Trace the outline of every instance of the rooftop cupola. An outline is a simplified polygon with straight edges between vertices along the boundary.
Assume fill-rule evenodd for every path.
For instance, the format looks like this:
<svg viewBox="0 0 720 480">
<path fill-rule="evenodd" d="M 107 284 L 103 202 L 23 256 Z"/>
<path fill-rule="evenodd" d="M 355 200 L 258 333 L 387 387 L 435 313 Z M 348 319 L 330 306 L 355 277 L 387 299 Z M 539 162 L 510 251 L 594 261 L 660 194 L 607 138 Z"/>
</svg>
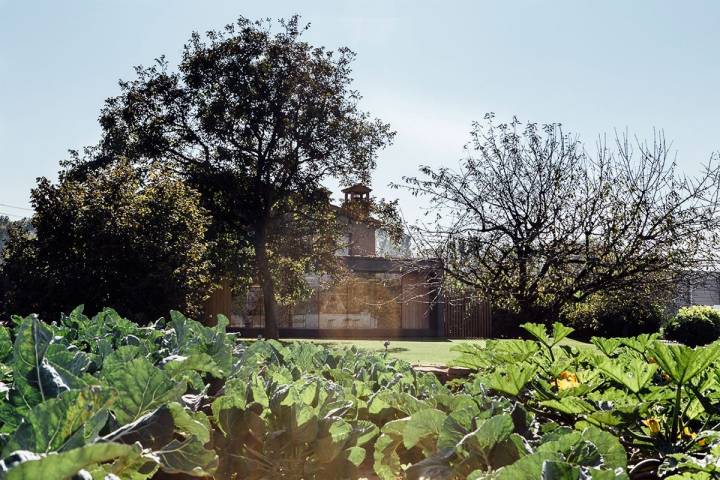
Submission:
<svg viewBox="0 0 720 480">
<path fill-rule="evenodd" d="M 363 184 L 358 183 L 352 186 L 346 188 L 341 191 L 345 194 L 345 201 L 354 200 L 362 200 L 369 201 L 370 193 L 372 189 Z"/>
<path fill-rule="evenodd" d="M 349 255 L 353 255 L 374 256 L 376 251 L 375 244 L 375 234 L 376 224 L 370 216 L 370 193 L 372 189 L 362 184 L 356 184 L 342 190 L 345 196 L 343 207 L 347 219 L 348 225 Z"/>
</svg>

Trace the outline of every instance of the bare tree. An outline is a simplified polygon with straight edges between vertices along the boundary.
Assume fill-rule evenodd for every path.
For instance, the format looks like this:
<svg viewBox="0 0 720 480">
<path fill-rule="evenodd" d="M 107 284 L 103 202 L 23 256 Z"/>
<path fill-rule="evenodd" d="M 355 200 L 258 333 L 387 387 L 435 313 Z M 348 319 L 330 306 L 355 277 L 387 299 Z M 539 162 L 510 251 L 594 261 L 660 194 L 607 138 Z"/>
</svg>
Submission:
<svg viewBox="0 0 720 480">
<path fill-rule="evenodd" d="M 546 321 L 555 319 L 562 306 L 583 300 L 595 292 L 666 286 L 675 282 L 679 273 L 715 266 L 718 235 L 718 199 L 720 172 L 714 155 L 697 177 L 681 175 L 663 135 L 657 132 L 651 144 L 621 135 L 610 145 L 601 139 L 593 156 L 586 151 L 578 138 L 565 133 L 559 124 L 540 125 L 515 121 L 508 124 L 495 124 L 490 113 L 483 123 L 474 124 L 470 143 L 458 169 L 421 167 L 421 177 L 406 177 L 401 187 L 430 200 L 426 218 L 414 226 L 415 238 L 424 255 L 442 259 L 448 278 L 501 309 L 512 312 L 518 321 Z"/>
</svg>

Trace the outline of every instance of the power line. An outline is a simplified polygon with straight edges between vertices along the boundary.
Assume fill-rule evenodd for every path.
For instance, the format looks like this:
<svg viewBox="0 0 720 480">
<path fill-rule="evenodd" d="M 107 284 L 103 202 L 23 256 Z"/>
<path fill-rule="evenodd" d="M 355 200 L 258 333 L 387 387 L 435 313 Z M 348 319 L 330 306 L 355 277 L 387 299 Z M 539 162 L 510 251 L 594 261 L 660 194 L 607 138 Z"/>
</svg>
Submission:
<svg viewBox="0 0 720 480">
<path fill-rule="evenodd" d="M 32 209 L 24 207 L 20 207 L 7 204 L 0 203 L 0 206 L 3 207 L 21 210 L 28 211 L 33 211 Z"/>
<path fill-rule="evenodd" d="M 11 217 L 22 218 L 26 218 L 22 215 L 20 215 L 6 212 L 0 211 L 0 215 Z"/>
</svg>

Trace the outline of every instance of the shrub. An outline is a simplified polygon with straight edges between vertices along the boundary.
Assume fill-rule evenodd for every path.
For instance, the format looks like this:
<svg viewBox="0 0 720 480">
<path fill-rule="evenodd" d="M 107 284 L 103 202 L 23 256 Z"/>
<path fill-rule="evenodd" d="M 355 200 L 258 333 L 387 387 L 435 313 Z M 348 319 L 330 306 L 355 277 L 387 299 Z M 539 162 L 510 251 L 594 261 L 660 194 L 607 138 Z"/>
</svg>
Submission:
<svg viewBox="0 0 720 480">
<path fill-rule="evenodd" d="M 12 229 L 0 260 L 0 316 L 35 313 L 53 320 L 82 302 L 90 310 L 99 310 L 111 304 L 141 323 L 152 321 L 174 309 L 200 314 L 205 296 L 210 286 L 210 264 L 206 257 L 211 244 L 205 239 L 209 217 L 200 204 L 200 196 L 180 178 L 160 168 L 139 170 L 120 158 L 117 163 L 83 178 L 63 172 L 57 184 L 41 178 L 31 193 L 35 212 L 32 218 L 33 234 L 18 226 Z"/>
<path fill-rule="evenodd" d="M 652 301 L 650 295 L 634 296 L 619 294 L 596 294 L 589 297 L 586 301 L 568 306 L 561 311 L 560 320 L 576 329 L 573 337 L 582 340 L 586 340 L 594 336 L 612 337 L 633 336 L 644 333 L 658 332 L 666 317 L 664 309 L 660 303 Z"/>
<path fill-rule="evenodd" d="M 515 312 L 493 305 L 492 308 L 492 334 L 493 338 L 516 338 L 525 336 L 525 331 L 520 328 L 522 321 Z"/>
<path fill-rule="evenodd" d="M 671 340 L 679 342 L 693 347 L 710 343 L 720 338 L 720 311 L 710 306 L 698 306 L 682 307 L 676 315 L 663 329 L 665 338 Z"/>
</svg>

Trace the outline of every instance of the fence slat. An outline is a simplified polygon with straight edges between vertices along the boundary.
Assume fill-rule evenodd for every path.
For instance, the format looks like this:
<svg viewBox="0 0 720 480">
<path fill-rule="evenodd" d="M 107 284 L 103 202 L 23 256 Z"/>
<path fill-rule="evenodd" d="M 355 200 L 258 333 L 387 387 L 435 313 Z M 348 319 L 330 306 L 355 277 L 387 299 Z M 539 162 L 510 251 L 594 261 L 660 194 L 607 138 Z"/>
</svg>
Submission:
<svg viewBox="0 0 720 480">
<path fill-rule="evenodd" d="M 443 300 L 444 304 L 444 335 L 448 338 L 490 338 L 492 335 L 492 319 L 489 305 L 485 302 L 464 298 L 451 300 L 447 298 Z"/>
</svg>

